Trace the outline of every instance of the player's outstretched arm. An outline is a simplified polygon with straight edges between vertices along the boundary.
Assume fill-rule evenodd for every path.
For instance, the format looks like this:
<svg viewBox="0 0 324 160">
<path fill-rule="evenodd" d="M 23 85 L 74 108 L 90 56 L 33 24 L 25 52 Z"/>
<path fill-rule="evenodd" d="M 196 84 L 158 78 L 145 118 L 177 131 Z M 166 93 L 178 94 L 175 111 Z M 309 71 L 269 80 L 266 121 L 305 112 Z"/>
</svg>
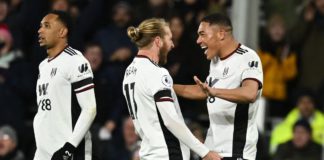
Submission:
<svg viewBox="0 0 324 160">
<path fill-rule="evenodd" d="M 164 124 L 168 130 L 176 136 L 179 140 L 185 144 L 195 152 L 201 157 L 219 157 L 214 160 L 221 160 L 220 156 L 214 153 L 209 152 L 209 149 L 205 146 L 196 138 L 194 136 L 190 131 L 184 122 L 182 118 L 179 117 L 175 108 L 175 105 L 172 98 L 171 97 L 171 91 L 169 90 L 160 90 L 155 96 L 154 95 L 157 106 L 158 111 L 161 115 Z"/>
<path fill-rule="evenodd" d="M 250 79 L 243 80 L 242 85 L 241 87 L 234 89 L 225 89 L 213 88 L 209 87 L 207 83 L 204 83 L 199 80 L 195 75 L 194 79 L 196 83 L 205 94 L 212 97 L 216 97 L 230 101 L 236 103 L 252 103 L 256 100 L 258 93 L 259 88 L 259 84 L 257 81 Z"/>
<path fill-rule="evenodd" d="M 174 83 L 173 88 L 177 95 L 188 99 L 197 100 L 203 100 L 207 98 L 207 95 L 202 91 L 198 85 L 185 85 L 175 84 Z"/>
</svg>

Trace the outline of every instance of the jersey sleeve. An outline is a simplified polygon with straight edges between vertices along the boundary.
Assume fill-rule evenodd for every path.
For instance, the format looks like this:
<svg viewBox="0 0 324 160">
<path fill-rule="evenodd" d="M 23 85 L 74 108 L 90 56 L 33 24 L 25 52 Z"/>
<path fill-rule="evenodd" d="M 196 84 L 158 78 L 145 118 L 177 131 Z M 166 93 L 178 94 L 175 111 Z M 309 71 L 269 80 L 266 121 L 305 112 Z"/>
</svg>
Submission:
<svg viewBox="0 0 324 160">
<path fill-rule="evenodd" d="M 150 95 L 156 95 L 154 98 L 156 102 L 163 101 L 173 101 L 172 97 L 168 95 L 167 97 L 165 94 L 163 94 L 167 92 L 162 92 L 159 94 L 157 94 L 158 92 L 163 91 L 170 91 L 172 90 L 173 82 L 172 78 L 166 69 L 161 68 L 159 71 L 160 72 L 152 73 L 155 74 L 151 76 L 151 80 L 146 83 L 149 83 L 149 89 L 151 93 Z"/>
<path fill-rule="evenodd" d="M 76 122 L 73 132 L 68 141 L 70 143 L 75 146 L 78 146 L 81 141 L 85 136 L 91 125 L 96 115 L 96 103 L 94 91 L 93 74 L 88 61 L 84 57 L 80 56 L 79 57 L 75 57 L 73 64 L 70 65 L 69 81 L 71 82 L 73 91 L 76 95 L 76 97 L 81 109 L 81 112 Z"/>
<path fill-rule="evenodd" d="M 257 54 L 254 52 L 250 53 L 246 53 L 243 64 L 243 66 L 242 66 L 244 70 L 243 70 L 241 82 L 243 83 L 244 80 L 255 80 L 259 85 L 259 89 L 261 89 L 263 85 L 263 74 L 261 61 Z"/>
<path fill-rule="evenodd" d="M 86 59 L 82 57 L 78 57 L 74 63 L 70 66 L 69 81 L 71 82 L 73 91 L 76 93 L 80 93 L 88 90 L 94 88 L 93 78 L 93 74 L 89 63 Z"/>
</svg>

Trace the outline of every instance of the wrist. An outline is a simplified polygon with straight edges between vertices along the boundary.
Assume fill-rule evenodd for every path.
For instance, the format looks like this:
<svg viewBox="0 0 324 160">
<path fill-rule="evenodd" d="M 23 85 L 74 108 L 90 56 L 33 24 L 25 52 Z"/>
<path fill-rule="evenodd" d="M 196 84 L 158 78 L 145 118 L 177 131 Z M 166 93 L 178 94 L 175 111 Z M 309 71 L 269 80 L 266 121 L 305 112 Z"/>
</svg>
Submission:
<svg viewBox="0 0 324 160">
<path fill-rule="evenodd" d="M 64 148 L 69 151 L 74 152 L 76 149 L 76 147 L 71 144 L 72 143 L 66 142 L 63 147 Z"/>
</svg>

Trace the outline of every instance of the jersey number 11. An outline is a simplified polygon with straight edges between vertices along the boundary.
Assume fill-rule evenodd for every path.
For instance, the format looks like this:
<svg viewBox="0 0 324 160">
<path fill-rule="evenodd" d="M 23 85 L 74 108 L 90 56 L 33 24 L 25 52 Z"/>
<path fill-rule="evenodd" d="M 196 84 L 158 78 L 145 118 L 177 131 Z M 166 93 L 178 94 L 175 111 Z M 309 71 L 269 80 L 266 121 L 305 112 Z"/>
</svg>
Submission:
<svg viewBox="0 0 324 160">
<path fill-rule="evenodd" d="M 135 82 L 132 83 L 123 85 L 125 86 L 124 87 L 124 88 L 126 95 L 127 104 L 130 115 L 132 119 L 137 119 L 137 105 L 135 101 L 134 94 L 135 86 Z M 132 99 L 134 101 L 131 101 L 131 97 Z M 134 106 L 134 111 L 133 109 Z M 131 93 L 130 91 L 131 89 Z"/>
</svg>

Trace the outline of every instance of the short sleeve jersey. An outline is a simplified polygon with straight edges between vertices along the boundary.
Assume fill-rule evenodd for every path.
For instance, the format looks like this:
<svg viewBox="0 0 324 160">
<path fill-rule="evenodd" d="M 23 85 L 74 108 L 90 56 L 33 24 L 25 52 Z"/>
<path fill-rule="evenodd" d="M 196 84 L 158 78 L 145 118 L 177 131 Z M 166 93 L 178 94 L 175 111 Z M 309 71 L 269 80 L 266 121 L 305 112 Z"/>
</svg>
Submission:
<svg viewBox="0 0 324 160">
<path fill-rule="evenodd" d="M 212 60 L 210 64 L 210 71 L 206 81 L 212 88 L 229 89 L 234 89 L 240 87 L 245 80 L 253 80 L 258 83 L 259 87 L 257 98 L 254 103 L 246 104 L 235 103 L 215 97 L 208 97 L 207 101 L 208 113 L 209 111 L 210 126 L 205 143 L 210 149 L 219 153 L 224 157 L 234 157 L 247 159 L 251 160 L 255 159 L 256 153 L 256 145 L 258 137 L 258 133 L 255 119 L 262 91 L 263 75 L 262 67 L 260 59 L 255 51 L 243 45 L 239 44 L 236 50 L 227 57 L 221 59 L 217 57 Z"/>
</svg>

